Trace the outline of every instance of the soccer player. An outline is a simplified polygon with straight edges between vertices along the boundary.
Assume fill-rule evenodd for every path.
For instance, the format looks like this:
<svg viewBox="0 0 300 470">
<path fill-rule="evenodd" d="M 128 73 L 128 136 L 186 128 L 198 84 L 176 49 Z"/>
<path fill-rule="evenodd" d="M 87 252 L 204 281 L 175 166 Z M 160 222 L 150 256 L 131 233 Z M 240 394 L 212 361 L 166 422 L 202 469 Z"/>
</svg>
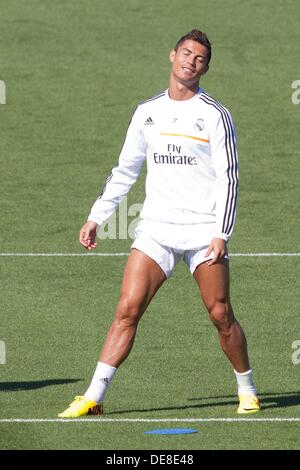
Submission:
<svg viewBox="0 0 300 470">
<path fill-rule="evenodd" d="M 180 38 L 170 55 L 171 67 L 168 89 L 138 105 L 131 120 L 117 166 L 112 171 L 101 194 L 93 205 L 88 220 L 81 229 L 79 237 L 80 243 L 88 250 L 95 249 L 96 229 L 106 221 L 129 191 L 139 175 L 143 162 L 147 161 L 146 195 L 136 234 L 125 269 L 119 301 L 114 319 L 106 337 L 92 381 L 83 396 L 77 397 L 59 417 L 72 418 L 88 414 L 102 414 L 106 390 L 118 368 L 127 357 L 133 345 L 138 323 L 154 295 L 171 274 L 180 258 L 184 260 L 198 285 L 210 318 L 217 329 L 221 347 L 232 365 L 237 382 L 239 400 L 238 413 L 257 412 L 260 408 L 249 362 L 245 335 L 235 316 L 230 302 L 229 287 L 229 266 L 227 243 L 233 231 L 236 214 L 238 179 L 238 164 L 235 131 L 229 111 L 199 87 L 200 78 L 208 71 L 211 54 L 211 45 L 206 35 L 195 29 Z"/>
</svg>

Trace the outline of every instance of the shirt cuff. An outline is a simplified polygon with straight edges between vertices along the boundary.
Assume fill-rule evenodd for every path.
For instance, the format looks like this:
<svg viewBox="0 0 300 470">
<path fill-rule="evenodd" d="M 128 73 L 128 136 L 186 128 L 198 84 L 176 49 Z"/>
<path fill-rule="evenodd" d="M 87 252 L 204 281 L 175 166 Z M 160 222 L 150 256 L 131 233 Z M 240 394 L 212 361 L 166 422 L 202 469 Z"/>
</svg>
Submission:
<svg viewBox="0 0 300 470">
<path fill-rule="evenodd" d="M 213 238 L 218 238 L 222 239 L 226 242 L 228 242 L 230 238 L 227 234 L 223 233 L 215 233 L 213 236 Z"/>
<path fill-rule="evenodd" d="M 88 216 L 87 222 L 93 222 L 97 223 L 98 226 L 102 225 L 103 222 L 98 218 L 94 216 L 89 215 L 89 218 Z"/>
</svg>

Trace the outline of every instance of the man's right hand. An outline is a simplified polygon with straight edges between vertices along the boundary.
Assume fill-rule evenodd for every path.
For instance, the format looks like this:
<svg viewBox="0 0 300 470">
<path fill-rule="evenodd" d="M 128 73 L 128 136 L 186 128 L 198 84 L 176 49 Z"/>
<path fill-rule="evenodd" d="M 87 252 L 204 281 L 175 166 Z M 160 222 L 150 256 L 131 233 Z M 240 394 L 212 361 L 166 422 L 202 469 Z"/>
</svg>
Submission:
<svg viewBox="0 0 300 470">
<path fill-rule="evenodd" d="M 95 240 L 96 236 L 97 223 L 92 221 L 87 221 L 83 226 L 80 231 L 79 236 L 79 241 L 86 249 L 90 250 L 94 248 L 96 248 L 97 244 Z"/>
</svg>

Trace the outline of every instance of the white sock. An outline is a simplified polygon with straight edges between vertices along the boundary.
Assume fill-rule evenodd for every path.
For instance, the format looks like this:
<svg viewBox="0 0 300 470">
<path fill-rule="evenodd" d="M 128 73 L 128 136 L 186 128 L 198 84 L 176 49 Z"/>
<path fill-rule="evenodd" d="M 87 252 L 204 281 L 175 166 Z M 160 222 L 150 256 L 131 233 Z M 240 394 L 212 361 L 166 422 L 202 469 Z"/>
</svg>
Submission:
<svg viewBox="0 0 300 470">
<path fill-rule="evenodd" d="M 84 397 L 97 403 L 101 403 L 104 401 L 104 397 L 108 386 L 112 379 L 117 369 L 107 364 L 98 361 L 95 372 L 90 385 L 86 392 L 85 391 Z"/>
<path fill-rule="evenodd" d="M 236 376 L 238 388 L 238 395 L 245 394 L 251 394 L 256 396 L 257 394 L 256 389 L 253 382 L 252 371 L 252 369 L 242 373 L 238 373 L 234 368 L 234 372 Z"/>
</svg>

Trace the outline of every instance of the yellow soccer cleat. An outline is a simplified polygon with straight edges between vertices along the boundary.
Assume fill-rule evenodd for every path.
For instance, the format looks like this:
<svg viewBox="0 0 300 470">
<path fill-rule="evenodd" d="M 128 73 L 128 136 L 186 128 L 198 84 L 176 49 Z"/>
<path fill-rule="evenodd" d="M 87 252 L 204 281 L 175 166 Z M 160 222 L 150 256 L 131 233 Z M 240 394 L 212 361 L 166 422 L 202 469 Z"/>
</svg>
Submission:
<svg viewBox="0 0 300 470">
<path fill-rule="evenodd" d="M 88 415 L 92 414 L 95 415 L 99 415 L 103 414 L 103 405 L 87 399 L 83 396 L 76 396 L 74 400 L 65 411 L 59 414 L 58 417 L 63 418 L 76 418 L 84 415 Z"/>
<path fill-rule="evenodd" d="M 239 406 L 237 412 L 239 414 L 243 414 L 252 413 L 256 412 L 260 410 L 260 402 L 258 398 L 254 395 L 249 395 L 245 394 L 247 395 L 239 395 Z"/>
</svg>

